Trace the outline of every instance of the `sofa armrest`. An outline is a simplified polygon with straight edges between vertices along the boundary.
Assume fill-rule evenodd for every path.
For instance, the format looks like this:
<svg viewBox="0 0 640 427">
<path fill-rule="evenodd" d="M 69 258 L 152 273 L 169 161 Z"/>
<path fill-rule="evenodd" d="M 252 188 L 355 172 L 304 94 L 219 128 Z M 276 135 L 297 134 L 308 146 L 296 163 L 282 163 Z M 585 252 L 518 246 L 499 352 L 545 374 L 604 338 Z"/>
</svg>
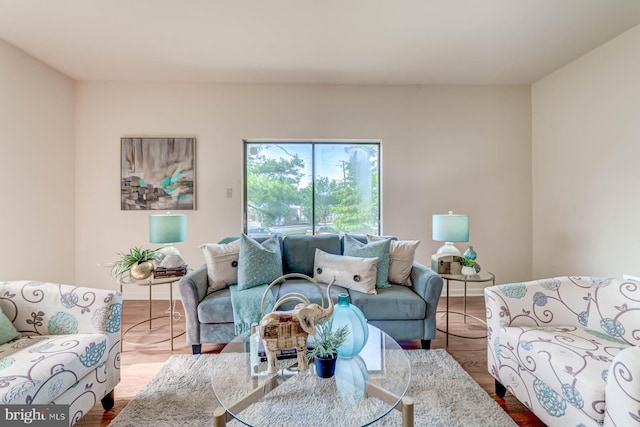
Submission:
<svg viewBox="0 0 640 427">
<path fill-rule="evenodd" d="M 640 347 L 636 346 L 632 346 L 623 350 L 616 355 L 608 372 L 605 393 L 606 398 L 604 426 L 623 426 L 638 425 L 640 422 L 640 379 L 637 374 L 640 372 Z"/>
<path fill-rule="evenodd" d="M 436 331 L 436 313 L 438 302 L 442 292 L 443 284 L 443 280 L 439 275 L 429 268 L 417 262 L 414 262 L 411 272 L 412 289 L 425 300 L 427 312 L 425 318 L 426 325 L 425 328 L 425 340 L 435 339 Z"/>
<path fill-rule="evenodd" d="M 200 328 L 198 316 L 198 305 L 207 296 L 208 282 L 207 269 L 205 264 L 190 272 L 181 279 L 178 284 L 182 303 L 185 312 L 186 324 L 186 335 L 188 344 L 200 344 Z"/>
<path fill-rule="evenodd" d="M 112 344 L 120 340 L 122 305 L 122 295 L 118 292 L 107 290 L 53 283 L 33 281 L 12 281 L 0 283 L 0 303 L 3 311 L 13 323 L 17 330 L 26 335 L 59 335 L 81 333 L 100 333 L 107 334 Z"/>
</svg>

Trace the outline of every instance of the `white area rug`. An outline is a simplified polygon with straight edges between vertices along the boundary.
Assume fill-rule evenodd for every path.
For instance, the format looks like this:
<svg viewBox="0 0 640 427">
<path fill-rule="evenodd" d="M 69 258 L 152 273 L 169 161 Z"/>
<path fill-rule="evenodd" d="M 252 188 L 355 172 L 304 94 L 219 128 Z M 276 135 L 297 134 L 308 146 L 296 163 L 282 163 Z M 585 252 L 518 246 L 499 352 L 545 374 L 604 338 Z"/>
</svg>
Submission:
<svg viewBox="0 0 640 427">
<path fill-rule="evenodd" d="M 445 350 L 407 350 L 412 368 L 411 383 L 407 394 L 413 398 L 415 403 L 415 426 L 453 426 L 511 427 L 516 425 L 502 409 L 464 370 Z M 196 355 L 177 355 L 170 358 L 151 381 L 144 387 L 109 425 L 116 427 L 211 426 L 213 413 L 218 404 L 211 389 L 209 374 L 218 355 L 212 354 Z M 401 426 L 401 414 L 394 410 L 373 426 Z M 297 426 L 294 420 L 288 420 L 287 427 Z M 241 426 L 237 421 L 231 421 L 228 426 Z"/>
</svg>

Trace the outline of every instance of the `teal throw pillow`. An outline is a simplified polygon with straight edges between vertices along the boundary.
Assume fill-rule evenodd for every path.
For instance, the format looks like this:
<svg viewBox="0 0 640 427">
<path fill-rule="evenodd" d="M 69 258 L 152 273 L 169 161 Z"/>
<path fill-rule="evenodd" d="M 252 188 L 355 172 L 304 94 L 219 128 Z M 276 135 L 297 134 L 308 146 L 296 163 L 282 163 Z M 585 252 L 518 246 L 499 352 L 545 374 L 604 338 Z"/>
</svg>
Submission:
<svg viewBox="0 0 640 427">
<path fill-rule="evenodd" d="M 22 337 L 21 335 L 15 328 L 12 323 L 6 315 L 0 310 L 0 345 L 8 342 L 14 339 Z"/>
<path fill-rule="evenodd" d="M 391 240 L 387 239 L 366 244 L 347 234 L 344 237 L 344 251 L 343 255 L 357 257 L 364 257 L 368 258 L 375 257 L 379 259 L 377 267 L 376 286 L 377 289 L 388 288 L 391 286 L 388 282 L 389 264 L 389 257 Z"/>
<path fill-rule="evenodd" d="M 277 235 L 266 240 L 262 244 L 242 233 L 240 240 L 240 248 L 238 260 L 238 290 L 242 290 L 264 284 L 268 284 L 279 277 L 283 275 L 282 259 L 280 243 L 280 239 Z"/>
</svg>

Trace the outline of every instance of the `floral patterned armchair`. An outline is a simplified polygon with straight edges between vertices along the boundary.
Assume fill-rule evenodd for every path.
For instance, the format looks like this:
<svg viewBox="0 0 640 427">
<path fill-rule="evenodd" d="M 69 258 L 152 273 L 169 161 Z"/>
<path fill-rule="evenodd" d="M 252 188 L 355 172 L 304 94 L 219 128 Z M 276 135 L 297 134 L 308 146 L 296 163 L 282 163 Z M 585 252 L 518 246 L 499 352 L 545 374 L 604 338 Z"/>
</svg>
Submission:
<svg viewBox="0 0 640 427">
<path fill-rule="evenodd" d="M 486 288 L 484 292 L 488 330 L 488 370 L 496 378 L 496 394 L 503 398 L 507 389 L 549 426 L 640 426 L 640 306 L 640 282 L 591 277 L 560 277 L 521 283 L 500 285 Z"/>
<path fill-rule="evenodd" d="M 112 291 L 52 283 L 28 281 L 0 282 L 0 308 L 20 336 L 0 346 L 0 405 L 23 404 L 70 404 L 69 425 L 74 424 L 100 400 L 106 410 L 114 406 L 114 389 L 120 380 L 120 334 L 122 303 L 122 294 Z"/>
</svg>

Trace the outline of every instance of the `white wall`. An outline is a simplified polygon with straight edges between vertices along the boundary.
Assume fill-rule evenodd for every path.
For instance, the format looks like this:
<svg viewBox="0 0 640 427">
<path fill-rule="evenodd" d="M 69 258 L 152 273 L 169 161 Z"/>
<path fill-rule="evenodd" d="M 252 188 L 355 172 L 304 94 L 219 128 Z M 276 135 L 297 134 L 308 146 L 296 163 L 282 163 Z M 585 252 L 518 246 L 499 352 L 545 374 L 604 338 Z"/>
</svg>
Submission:
<svg viewBox="0 0 640 427">
<path fill-rule="evenodd" d="M 578 275 L 620 276 L 624 273 L 639 275 L 638 246 L 640 239 L 640 84 L 640 27 L 639 25 L 534 84 L 532 88 L 532 157 L 533 179 L 533 277 L 537 278 L 571 274 Z"/>
<path fill-rule="evenodd" d="M 45 280 L 72 283 L 74 279 L 75 256 L 74 235 L 75 196 L 74 116 L 74 84 L 72 80 L 0 39 L 0 153 L 3 181 L 0 203 L 1 220 L 0 225 L 0 280 Z"/>
<path fill-rule="evenodd" d="M 120 137 L 127 135 L 192 135 L 197 137 L 197 210 L 187 212 L 189 223 L 189 241 L 176 245 L 192 267 L 205 262 L 197 245 L 241 232 L 242 138 L 380 138 L 383 142 L 383 231 L 401 238 L 421 239 L 417 260 L 427 264 L 440 243 L 431 241 L 431 214 L 452 211 L 471 215 L 471 242 L 479 255 L 478 261 L 496 274 L 499 282 L 527 280 L 531 273 L 531 242 L 530 87 L 477 87 L 254 85 L 107 83 L 77 82 L 76 115 L 76 280 L 105 288 L 117 288 L 104 265 L 113 260 L 116 252 L 138 245 L 148 246 L 148 212 L 121 211 L 119 199 Z M 145 289 L 125 290 L 125 298 L 146 297 Z M 225 188 L 233 188 L 233 198 L 226 198 Z"/>
</svg>

